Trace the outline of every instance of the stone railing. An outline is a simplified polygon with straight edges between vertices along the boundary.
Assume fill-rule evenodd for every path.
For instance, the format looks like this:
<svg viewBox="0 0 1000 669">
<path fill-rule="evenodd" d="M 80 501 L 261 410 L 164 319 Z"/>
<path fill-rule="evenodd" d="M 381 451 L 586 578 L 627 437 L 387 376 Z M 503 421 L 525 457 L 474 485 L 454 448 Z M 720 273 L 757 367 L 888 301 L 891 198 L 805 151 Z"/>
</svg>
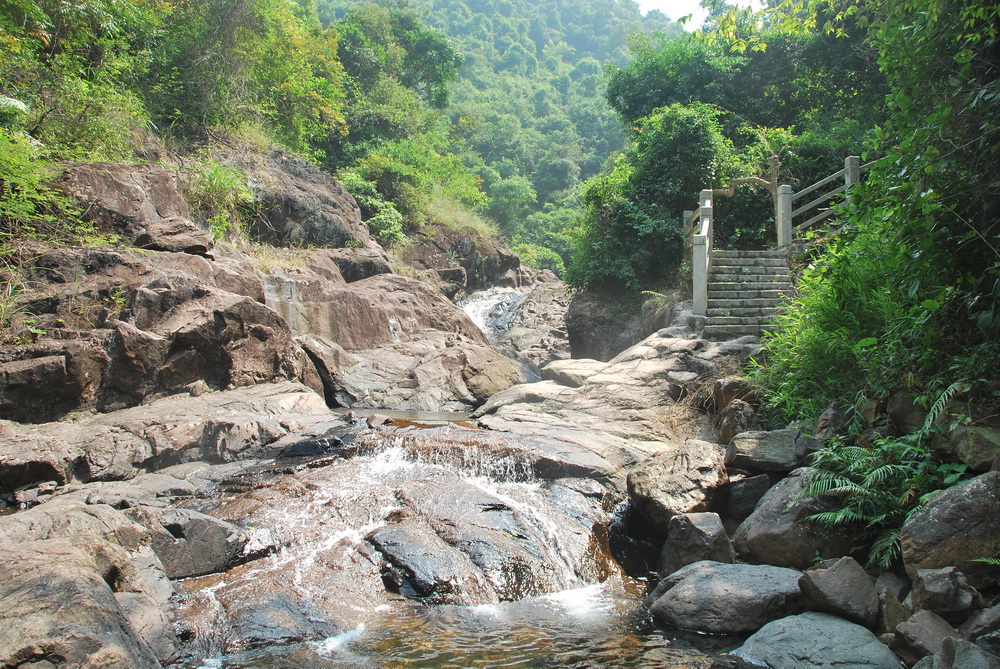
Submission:
<svg viewBox="0 0 1000 669">
<path fill-rule="evenodd" d="M 711 268 L 711 253 L 713 245 L 713 192 L 710 188 L 700 191 L 698 211 L 684 211 L 682 224 L 687 232 L 687 247 L 692 273 L 693 294 L 693 312 L 697 315 L 703 315 L 707 312 L 708 296 L 708 279 Z"/>
<path fill-rule="evenodd" d="M 859 156 L 850 156 L 846 158 L 844 168 L 794 194 L 790 185 L 780 185 L 777 190 L 775 218 L 777 227 L 778 246 L 782 248 L 791 243 L 796 233 L 800 233 L 833 215 L 835 209 L 830 205 L 840 200 L 840 196 L 854 184 L 860 181 L 861 177 L 871 166 L 872 162 L 862 165 Z M 811 200 L 793 210 L 794 203 L 806 196 L 812 196 Z M 815 212 L 810 218 L 796 225 L 795 220 L 801 216 Z"/>
<path fill-rule="evenodd" d="M 762 186 L 774 196 L 778 248 L 784 248 L 791 244 L 795 235 L 830 217 L 834 211 L 832 206 L 874 163 L 861 164 L 859 156 L 848 156 L 844 168 L 795 193 L 790 185 L 780 185 L 755 177 L 736 179 L 729 189 L 705 189 L 700 192 L 698 211 L 683 211 L 682 226 L 686 236 L 686 259 L 690 264 L 692 272 L 692 289 L 693 309 L 694 315 L 703 315 L 707 312 L 708 296 L 708 282 L 711 269 L 713 241 L 713 200 L 716 195 L 734 195 L 736 185 L 751 183 Z M 795 219 L 813 211 L 817 212 L 805 221 L 795 226 Z M 813 196 L 810 201 L 793 210 L 794 203 L 809 195 Z"/>
</svg>

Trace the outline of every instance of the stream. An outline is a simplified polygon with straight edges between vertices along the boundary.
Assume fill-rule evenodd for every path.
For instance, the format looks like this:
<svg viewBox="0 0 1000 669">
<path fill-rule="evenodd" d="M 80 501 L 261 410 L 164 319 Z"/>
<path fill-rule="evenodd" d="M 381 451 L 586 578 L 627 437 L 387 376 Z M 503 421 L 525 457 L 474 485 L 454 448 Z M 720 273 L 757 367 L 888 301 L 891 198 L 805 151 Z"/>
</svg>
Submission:
<svg viewBox="0 0 1000 669">
<path fill-rule="evenodd" d="M 274 554 L 219 574 L 184 580 L 181 613 L 194 633 L 183 659 L 174 667 L 236 668 L 265 667 L 457 667 L 574 667 L 675 668 L 708 666 L 707 654 L 731 648 L 730 640 L 657 629 L 641 606 L 647 584 L 624 574 L 609 553 L 605 530 L 618 500 L 593 482 L 581 479 L 538 480 L 518 447 L 462 420 L 396 420 L 395 426 L 343 436 L 347 448 L 333 456 L 283 461 L 224 483 L 218 499 L 200 502 L 199 509 L 238 523 L 281 546 Z"/>
<path fill-rule="evenodd" d="M 333 668 L 604 667 L 654 669 L 710 666 L 709 654 L 732 649 L 737 641 L 658 628 L 642 605 L 648 583 L 625 573 L 614 556 L 612 530 L 624 507 L 621 489 L 540 462 L 539 448 L 514 434 L 483 430 L 463 416 L 394 414 L 392 424 L 368 430 L 362 421 L 320 440 L 334 446 L 325 455 L 274 460 L 226 481 L 215 495 L 190 506 L 245 527 L 269 555 L 223 572 L 180 582 L 179 612 L 188 637 L 183 658 L 172 666 L 225 669 L 274 667 Z M 492 289 L 467 297 L 461 305 L 492 340 L 509 328 L 511 311 L 526 295 L 512 290 Z"/>
</svg>

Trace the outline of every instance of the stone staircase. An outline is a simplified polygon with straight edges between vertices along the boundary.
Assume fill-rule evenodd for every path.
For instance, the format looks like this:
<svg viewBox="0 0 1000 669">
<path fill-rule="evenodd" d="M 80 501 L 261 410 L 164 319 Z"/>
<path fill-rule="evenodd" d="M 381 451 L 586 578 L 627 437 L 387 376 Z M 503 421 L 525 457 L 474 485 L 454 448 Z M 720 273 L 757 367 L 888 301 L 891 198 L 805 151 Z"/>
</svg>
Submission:
<svg viewBox="0 0 1000 669">
<path fill-rule="evenodd" d="M 787 264 L 785 250 L 746 251 L 722 250 L 714 249 L 712 253 L 712 262 L 708 286 L 708 303 L 705 325 L 702 335 L 706 339 L 720 341 L 748 335 L 758 336 L 767 328 L 771 316 L 779 310 L 784 299 L 792 292 L 792 281 Z"/>
</svg>

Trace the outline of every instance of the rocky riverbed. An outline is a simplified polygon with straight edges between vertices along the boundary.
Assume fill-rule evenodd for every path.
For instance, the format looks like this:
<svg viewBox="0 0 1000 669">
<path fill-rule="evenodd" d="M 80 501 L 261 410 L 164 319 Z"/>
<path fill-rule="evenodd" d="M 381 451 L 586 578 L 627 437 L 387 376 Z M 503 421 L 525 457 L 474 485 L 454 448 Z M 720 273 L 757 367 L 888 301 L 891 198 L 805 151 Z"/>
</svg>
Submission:
<svg viewBox="0 0 1000 669">
<path fill-rule="evenodd" d="M 854 532 L 826 531 L 805 518 L 822 507 L 800 495 L 810 453 L 823 445 L 798 427 L 762 431 L 751 388 L 728 374 L 760 349 L 753 337 L 716 344 L 699 339 L 671 309 L 630 329 L 629 343 L 592 343 L 602 360 L 569 357 L 575 330 L 563 284 L 516 268 L 516 257 L 452 231 L 432 234 L 436 251 L 419 253 L 420 278 L 401 276 L 368 234 L 349 195 L 307 165 L 277 153 L 255 165 L 271 189 L 259 194 L 267 222 L 258 233 L 274 244 L 317 244 L 319 248 L 238 248 L 213 243 L 191 218 L 177 191 L 177 175 L 157 166 L 71 166 L 63 182 L 101 229 L 119 234 L 120 245 L 86 248 L 26 247 L 22 267 L 31 322 L 13 334 L 0 359 L 0 476 L 6 508 L 0 518 L 0 662 L 9 667 L 316 666 L 546 666 L 959 667 L 1000 667 L 1000 607 L 995 606 L 997 570 L 980 558 L 1000 556 L 1000 482 L 988 433 L 956 437 L 948 448 L 979 475 L 936 496 L 903 527 L 900 572 L 865 571 Z M 502 331 L 488 337 L 445 295 L 497 283 L 521 294 Z M 692 643 L 689 634 L 720 635 L 709 645 Z"/>
</svg>

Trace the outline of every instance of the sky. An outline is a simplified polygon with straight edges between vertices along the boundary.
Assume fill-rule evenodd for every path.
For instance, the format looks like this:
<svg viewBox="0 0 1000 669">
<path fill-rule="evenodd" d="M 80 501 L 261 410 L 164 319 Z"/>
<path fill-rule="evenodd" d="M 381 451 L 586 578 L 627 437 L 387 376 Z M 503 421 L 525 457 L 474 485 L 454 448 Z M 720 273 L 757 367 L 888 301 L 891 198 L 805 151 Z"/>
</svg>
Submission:
<svg viewBox="0 0 1000 669">
<path fill-rule="evenodd" d="M 658 9 L 672 19 L 676 20 L 693 13 L 693 18 L 684 24 L 685 29 L 691 31 L 699 28 L 707 13 L 700 5 L 700 0 L 636 0 L 643 14 L 654 9 Z M 742 6 L 747 6 L 754 4 L 753 0 L 735 0 L 735 4 Z M 730 4 L 734 4 L 734 0 L 730 0 Z"/>
<path fill-rule="evenodd" d="M 699 26 L 706 13 L 700 6 L 699 0 L 637 0 L 643 14 L 657 8 L 674 21 L 689 14 L 694 14 L 693 18 L 685 25 L 685 29 L 692 30 Z"/>
</svg>

